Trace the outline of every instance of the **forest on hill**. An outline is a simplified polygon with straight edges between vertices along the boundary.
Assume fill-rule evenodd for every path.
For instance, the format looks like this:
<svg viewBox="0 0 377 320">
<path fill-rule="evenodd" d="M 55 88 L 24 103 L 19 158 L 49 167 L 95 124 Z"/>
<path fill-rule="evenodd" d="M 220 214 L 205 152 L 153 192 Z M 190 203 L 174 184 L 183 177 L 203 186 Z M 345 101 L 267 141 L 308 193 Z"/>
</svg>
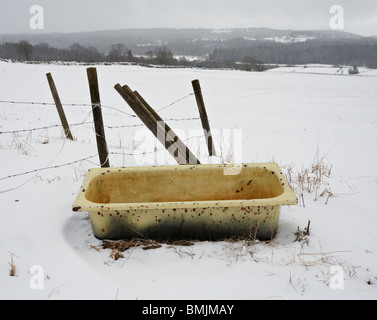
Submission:
<svg viewBox="0 0 377 320">
<path fill-rule="evenodd" d="M 197 29 L 181 30 L 171 29 L 129 30 L 65 35 L 57 34 L 51 34 L 35 36 L 26 35 L 0 36 L 0 58 L 7 59 L 30 61 L 73 61 L 93 63 L 98 62 L 120 62 L 174 66 L 185 66 L 215 68 L 233 68 L 245 70 L 263 71 L 267 65 L 282 64 L 309 64 L 352 65 L 362 66 L 370 68 L 377 68 L 377 39 L 372 37 L 363 37 L 356 35 L 332 31 L 298 31 L 262 29 L 252 29 L 217 30 Z"/>
</svg>

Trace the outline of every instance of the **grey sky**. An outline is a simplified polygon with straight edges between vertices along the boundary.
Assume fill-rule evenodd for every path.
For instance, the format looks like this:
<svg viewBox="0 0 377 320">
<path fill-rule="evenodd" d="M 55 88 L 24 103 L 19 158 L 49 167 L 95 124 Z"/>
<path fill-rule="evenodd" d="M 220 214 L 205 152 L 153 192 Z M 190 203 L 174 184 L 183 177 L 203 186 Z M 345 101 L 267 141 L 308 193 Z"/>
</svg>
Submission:
<svg viewBox="0 0 377 320">
<path fill-rule="evenodd" d="M 329 22 L 332 16 L 329 11 L 331 6 L 340 5 L 344 8 L 345 18 L 345 31 L 365 35 L 377 35 L 377 0 L 319 0 L 315 1 L 299 0 L 167 0 L 24 0 L 0 0 L 0 33 L 37 33 L 42 31 L 30 29 L 29 22 L 32 16 L 29 12 L 31 5 L 39 5 L 43 7 L 44 11 L 45 28 L 43 32 L 61 32 L 66 33 L 75 32 L 132 28 L 153 28 L 158 27 L 181 28 L 233 28 L 264 27 L 280 29 L 330 29 Z"/>
</svg>

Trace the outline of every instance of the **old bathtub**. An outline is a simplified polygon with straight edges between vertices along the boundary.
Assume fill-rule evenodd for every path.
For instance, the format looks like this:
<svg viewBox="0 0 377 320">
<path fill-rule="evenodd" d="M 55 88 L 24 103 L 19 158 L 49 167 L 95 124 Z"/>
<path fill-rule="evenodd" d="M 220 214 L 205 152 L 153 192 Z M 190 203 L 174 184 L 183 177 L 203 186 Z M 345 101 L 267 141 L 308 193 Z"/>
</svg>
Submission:
<svg viewBox="0 0 377 320">
<path fill-rule="evenodd" d="M 138 237 L 158 240 L 169 239 L 183 239 L 216 240 L 235 237 L 251 237 L 263 240 L 271 240 L 277 234 L 281 205 L 297 205 L 297 198 L 277 164 L 273 163 L 260 164 L 224 165 L 197 165 L 92 169 L 88 171 L 73 207 L 73 211 L 89 212 L 92 228 L 95 236 L 100 239 L 117 240 Z"/>
</svg>

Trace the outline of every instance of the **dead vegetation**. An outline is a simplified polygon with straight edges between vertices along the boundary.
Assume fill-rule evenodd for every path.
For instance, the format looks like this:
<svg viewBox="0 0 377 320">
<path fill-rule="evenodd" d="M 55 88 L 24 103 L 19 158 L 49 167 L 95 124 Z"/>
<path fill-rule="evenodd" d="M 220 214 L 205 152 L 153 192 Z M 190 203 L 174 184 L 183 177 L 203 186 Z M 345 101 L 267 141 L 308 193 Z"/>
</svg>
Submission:
<svg viewBox="0 0 377 320">
<path fill-rule="evenodd" d="M 142 248 L 142 250 L 153 250 L 161 248 L 165 245 L 169 248 L 173 249 L 177 249 L 177 247 L 189 247 L 194 246 L 197 241 L 185 240 L 170 240 L 158 241 L 147 239 L 141 239 L 136 238 L 129 240 L 113 241 L 105 240 L 98 246 L 91 246 L 91 248 L 97 251 L 104 250 L 110 250 L 110 258 L 116 261 L 125 258 L 124 253 L 129 250 L 132 250 L 131 254 L 137 248 Z M 253 237 L 247 237 L 243 238 L 233 238 L 225 239 L 216 242 L 225 242 L 233 253 L 232 256 L 236 257 L 236 260 L 247 252 L 248 255 L 253 256 L 255 245 L 263 243 L 267 244 L 272 241 L 268 241 L 264 242 L 257 240 Z M 180 257 L 184 256 L 182 254 L 193 257 L 193 253 L 177 250 L 175 251 Z"/>
<path fill-rule="evenodd" d="M 311 165 L 307 168 L 302 167 L 300 171 L 295 171 L 293 165 L 289 165 L 286 169 L 286 174 L 288 182 L 291 187 L 294 191 L 298 197 L 299 201 L 299 205 L 306 207 L 305 202 L 304 193 L 314 194 L 314 201 L 316 201 L 320 198 L 326 198 L 325 204 L 328 204 L 330 198 L 335 197 L 331 190 L 328 183 L 327 179 L 331 177 L 333 166 L 326 163 L 324 156 L 320 157 L 318 151 L 317 152 L 314 159 Z"/>
<path fill-rule="evenodd" d="M 13 134 L 13 138 L 9 147 L 9 149 L 14 149 L 19 151 L 22 155 L 26 155 L 27 156 L 36 151 L 32 146 L 32 132 L 30 131 L 24 140 L 20 139 L 19 135 L 15 134 Z"/>
<path fill-rule="evenodd" d="M 302 232 L 298 226 L 298 230 L 295 234 L 296 238 L 294 242 L 300 242 L 302 247 L 306 244 L 307 245 L 309 245 L 310 227 L 310 223 L 311 225 L 310 219 L 307 226 L 307 228 L 306 226 Z"/>
<path fill-rule="evenodd" d="M 10 253 L 10 264 L 9 262 L 10 270 L 9 274 L 11 277 L 15 277 L 16 275 L 16 267 L 14 261 L 14 257 L 16 256 L 12 253 Z"/>
<path fill-rule="evenodd" d="M 159 241 L 141 238 L 134 238 L 130 240 L 110 241 L 112 240 L 103 240 L 101 244 L 97 246 L 91 246 L 91 248 L 97 251 L 106 250 L 110 250 L 109 257 L 113 260 L 117 261 L 120 259 L 129 259 L 124 256 L 125 251 L 130 250 L 132 254 L 136 248 L 140 248 L 143 250 L 152 250 L 159 249 L 165 246 L 172 249 L 177 249 L 177 247 L 188 247 L 193 246 L 199 241 L 184 240 L 186 239 L 178 240 L 169 240 Z M 215 242 L 221 242 L 226 244 L 226 250 L 230 256 L 234 258 L 238 261 L 238 259 L 247 255 L 255 259 L 256 259 L 254 255 L 260 246 L 271 248 L 275 245 L 273 239 L 266 241 L 260 241 L 254 236 L 251 235 L 247 237 L 228 238 L 216 241 Z M 305 244 L 309 245 L 310 225 L 310 220 L 302 232 L 298 226 L 298 230 L 295 234 L 296 238 L 292 243 L 299 242 L 302 244 L 302 248 Z M 192 254 L 178 250 L 175 252 L 181 257 L 181 253 L 193 256 Z"/>
<path fill-rule="evenodd" d="M 272 241 L 262 241 L 258 240 L 254 237 L 250 236 L 251 237 L 225 239 L 224 241 L 226 245 L 224 249 L 227 258 L 233 259 L 237 262 L 245 257 L 249 257 L 254 260 L 252 261 L 259 262 L 263 261 L 263 257 L 258 256 L 257 252 L 263 248 L 267 248 L 272 249 L 274 245 Z"/>
<path fill-rule="evenodd" d="M 163 245 L 174 246 L 193 246 L 195 243 L 192 241 L 185 240 L 167 241 L 169 240 L 163 241 L 158 241 L 146 239 L 141 239 L 135 238 L 130 240 L 114 241 L 103 241 L 100 247 L 96 247 L 92 246 L 92 248 L 96 250 L 103 249 L 107 249 L 111 250 L 110 254 L 110 258 L 116 261 L 124 258 L 123 253 L 128 250 L 133 249 L 140 247 L 144 250 L 152 250 L 161 248 Z"/>
</svg>

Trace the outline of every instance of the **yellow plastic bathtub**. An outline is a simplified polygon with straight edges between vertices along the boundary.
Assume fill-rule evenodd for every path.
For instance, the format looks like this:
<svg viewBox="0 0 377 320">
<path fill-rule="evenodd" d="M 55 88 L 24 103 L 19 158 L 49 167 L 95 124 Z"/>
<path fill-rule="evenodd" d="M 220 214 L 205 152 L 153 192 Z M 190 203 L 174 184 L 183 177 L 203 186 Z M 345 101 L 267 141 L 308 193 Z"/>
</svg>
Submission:
<svg viewBox="0 0 377 320">
<path fill-rule="evenodd" d="M 277 233 L 281 206 L 297 204 L 297 198 L 276 162 L 263 164 L 219 165 L 191 165 L 92 169 L 88 171 L 73 207 L 73 211 L 89 212 L 92 228 L 95 236 L 100 239 L 116 240 L 134 238 L 145 238 L 157 240 L 170 239 L 180 239 L 217 240 L 236 237 L 249 237 L 265 240 L 273 239 Z"/>
</svg>

